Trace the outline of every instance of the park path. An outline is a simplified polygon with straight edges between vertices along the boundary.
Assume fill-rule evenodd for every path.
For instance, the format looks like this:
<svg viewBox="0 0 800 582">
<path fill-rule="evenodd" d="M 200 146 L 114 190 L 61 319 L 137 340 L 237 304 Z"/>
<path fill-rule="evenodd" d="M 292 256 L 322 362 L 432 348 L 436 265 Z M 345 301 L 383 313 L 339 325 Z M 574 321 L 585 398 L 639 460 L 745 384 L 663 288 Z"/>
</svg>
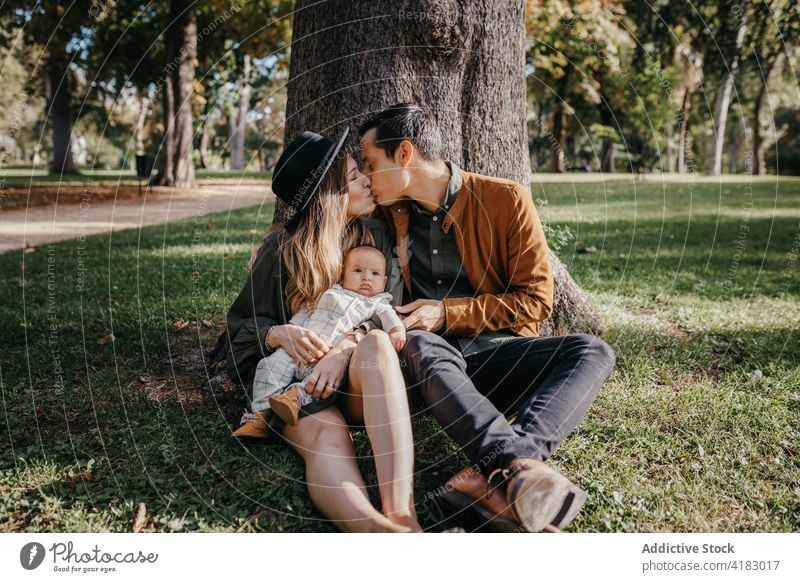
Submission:
<svg viewBox="0 0 800 582">
<path fill-rule="evenodd" d="M 134 197 L 116 202 L 112 200 L 64 203 L 0 211 L 0 253 L 91 235 L 166 223 L 197 216 L 230 211 L 274 202 L 274 195 L 266 184 L 217 184 L 202 185 L 193 190 L 180 190 L 168 188 L 156 188 L 140 198 Z"/>
</svg>

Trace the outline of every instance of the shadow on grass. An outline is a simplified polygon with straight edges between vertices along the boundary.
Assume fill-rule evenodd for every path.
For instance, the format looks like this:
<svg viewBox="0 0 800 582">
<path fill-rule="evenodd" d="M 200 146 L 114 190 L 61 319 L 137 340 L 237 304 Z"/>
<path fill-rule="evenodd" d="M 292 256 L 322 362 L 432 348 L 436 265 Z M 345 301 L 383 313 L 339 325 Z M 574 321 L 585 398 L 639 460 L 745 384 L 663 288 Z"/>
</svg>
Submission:
<svg viewBox="0 0 800 582">
<path fill-rule="evenodd" d="M 147 503 L 150 530 L 333 531 L 307 499 L 301 460 L 283 444 L 241 448 L 227 436 L 245 405 L 243 395 L 229 386 L 206 389 L 202 359 L 247 275 L 243 264 L 270 225 L 272 208 L 259 215 L 252 209 L 41 247 L 34 252 L 0 255 L 7 292 L 0 300 L 4 345 L 0 369 L 5 427 L 0 445 L 1 529 L 17 531 L 129 531 L 139 502 Z M 776 295 L 784 308 L 797 300 L 796 274 L 787 272 L 787 257 L 797 231 L 796 218 L 750 218 L 742 252 L 737 253 L 741 216 L 694 216 L 585 222 L 573 231 L 579 240 L 560 252 L 576 279 L 597 297 L 612 297 L 609 340 L 619 355 L 617 370 L 587 419 L 559 451 L 553 461 L 593 492 L 593 498 L 576 530 L 636 530 L 758 528 L 759 519 L 777 529 L 792 528 L 791 518 L 767 512 L 786 505 L 782 496 L 763 505 L 778 477 L 769 476 L 754 493 L 736 477 L 745 473 L 733 451 L 744 442 L 756 449 L 761 441 L 778 450 L 789 433 L 769 434 L 770 419 L 798 418 L 797 400 L 788 384 L 800 351 L 793 318 L 775 322 Z M 417 449 L 416 497 L 422 524 L 435 530 L 457 524 L 446 518 L 433 493 L 467 461 L 427 414 L 414 420 Z M 716 426 L 721 462 L 731 456 L 730 469 L 707 477 L 692 468 L 702 434 L 706 426 Z M 705 515 L 688 515 L 684 500 L 694 487 L 723 490 L 754 517 L 741 518 L 729 507 L 716 510 L 710 498 L 697 503 Z M 353 433 L 360 464 L 376 501 L 375 477 L 366 434 Z M 681 415 L 662 406 L 669 398 L 685 399 Z M 735 430 L 746 419 L 751 430 L 737 443 Z M 749 409 L 769 414 L 764 422 L 749 417 Z M 717 388 L 732 399 L 729 407 L 714 393 Z M 677 482 L 679 498 L 667 492 L 669 482 Z M 666 511 L 665 505 L 683 507 L 683 514 Z M 577 253 L 588 245 L 601 249 L 596 253 Z M 645 483 L 636 469 L 649 466 Z M 626 500 L 624 512 L 612 491 Z M 641 419 L 641 432 L 628 432 Z"/>
</svg>

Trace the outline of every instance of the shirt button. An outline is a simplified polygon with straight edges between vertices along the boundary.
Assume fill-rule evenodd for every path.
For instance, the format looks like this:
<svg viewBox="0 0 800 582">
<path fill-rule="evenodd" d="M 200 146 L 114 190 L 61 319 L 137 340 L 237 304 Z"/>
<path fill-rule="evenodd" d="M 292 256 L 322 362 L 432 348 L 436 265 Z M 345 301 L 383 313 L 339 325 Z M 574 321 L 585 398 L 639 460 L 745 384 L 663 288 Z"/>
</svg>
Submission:
<svg viewBox="0 0 800 582">
<path fill-rule="evenodd" d="M 442 280 L 440 278 L 438 281 L 437 279 L 437 284 L 441 285 L 442 284 Z"/>
<path fill-rule="evenodd" d="M 437 249 L 433 249 L 432 252 L 434 255 L 438 254 L 438 250 Z"/>
<path fill-rule="evenodd" d="M 436 216 L 434 216 L 433 219 L 433 221 L 438 221 L 438 217 Z"/>
</svg>

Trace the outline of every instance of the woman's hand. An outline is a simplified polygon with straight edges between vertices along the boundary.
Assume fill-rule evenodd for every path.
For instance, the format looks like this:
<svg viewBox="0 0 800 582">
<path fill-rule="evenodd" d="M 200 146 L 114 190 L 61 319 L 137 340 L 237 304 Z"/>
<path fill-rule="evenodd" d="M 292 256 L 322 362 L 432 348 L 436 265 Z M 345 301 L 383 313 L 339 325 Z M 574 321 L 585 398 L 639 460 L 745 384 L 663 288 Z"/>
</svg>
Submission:
<svg viewBox="0 0 800 582">
<path fill-rule="evenodd" d="M 314 399 L 321 398 L 325 399 L 330 397 L 333 393 L 342 383 L 349 360 L 349 355 L 352 351 L 345 348 L 344 342 L 340 342 L 323 357 L 320 360 L 314 367 L 314 369 L 306 385 L 306 391 L 313 396 Z M 348 341 L 347 345 L 356 345 Z"/>
<path fill-rule="evenodd" d="M 292 357 L 299 366 L 308 366 L 317 361 L 330 351 L 331 347 L 314 332 L 305 328 L 290 324 L 274 326 L 268 336 L 268 340 L 272 341 L 272 345 L 267 347 L 274 348 L 281 347 Z"/>
</svg>

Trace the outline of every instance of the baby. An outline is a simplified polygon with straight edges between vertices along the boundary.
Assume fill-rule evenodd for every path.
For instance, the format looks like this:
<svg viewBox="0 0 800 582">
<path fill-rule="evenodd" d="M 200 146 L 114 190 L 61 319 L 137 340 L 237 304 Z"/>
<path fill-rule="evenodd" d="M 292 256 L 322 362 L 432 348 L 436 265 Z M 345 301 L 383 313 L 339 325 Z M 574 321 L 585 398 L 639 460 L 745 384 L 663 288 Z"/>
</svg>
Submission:
<svg viewBox="0 0 800 582">
<path fill-rule="evenodd" d="M 402 349 L 406 338 L 405 327 L 390 303 L 392 295 L 384 291 L 387 280 L 385 257 L 379 249 L 369 246 L 358 246 L 348 251 L 344 258 L 341 284 L 336 284 L 322 295 L 313 311 L 301 310 L 291 318 L 290 323 L 313 331 L 324 341 L 332 346 L 355 330 L 361 323 L 375 316 L 379 318 L 383 329 L 388 331 L 393 347 L 398 351 Z M 293 426 L 297 424 L 301 408 L 314 399 L 305 389 L 313 367 L 300 367 L 284 349 L 280 348 L 260 361 L 257 367 L 254 380 L 252 409 L 254 413 L 262 413 L 269 408 L 288 424 Z M 296 377 L 299 382 L 292 384 Z"/>
</svg>

